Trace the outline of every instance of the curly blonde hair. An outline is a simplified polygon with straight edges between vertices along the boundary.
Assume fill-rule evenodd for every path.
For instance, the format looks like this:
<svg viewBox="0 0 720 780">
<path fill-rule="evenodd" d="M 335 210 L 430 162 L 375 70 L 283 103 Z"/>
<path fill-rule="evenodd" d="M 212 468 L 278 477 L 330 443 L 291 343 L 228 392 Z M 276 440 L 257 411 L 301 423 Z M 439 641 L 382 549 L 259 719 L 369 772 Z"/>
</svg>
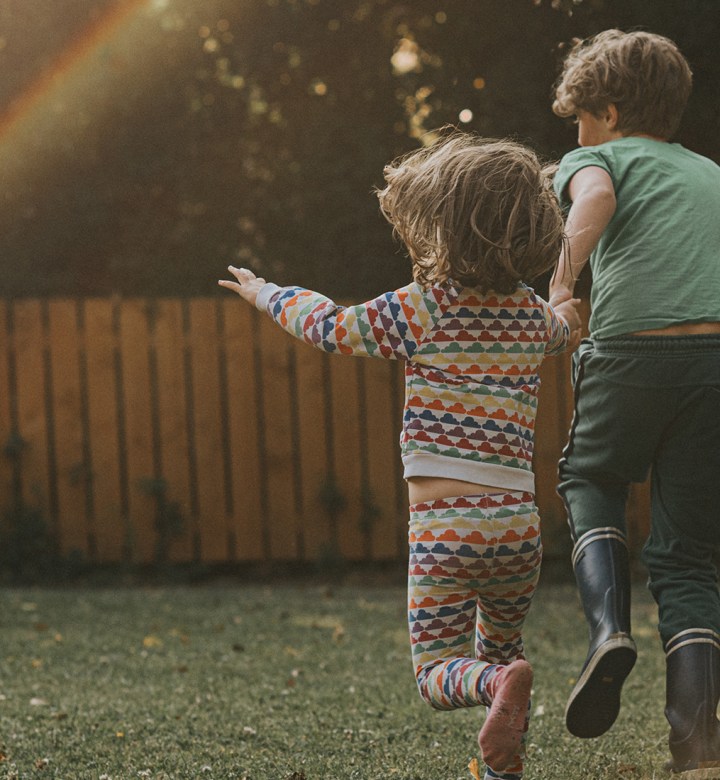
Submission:
<svg viewBox="0 0 720 780">
<path fill-rule="evenodd" d="M 513 293 L 521 281 L 530 281 L 555 265 L 564 239 L 563 218 L 546 171 L 533 151 L 518 143 L 505 140 L 484 139 L 454 130 L 430 147 L 416 150 L 388 165 L 384 171 L 387 186 L 378 192 L 381 209 L 394 228 L 394 233 L 405 244 L 412 262 L 414 280 L 425 287 L 451 282 L 505 294 Z"/>
<path fill-rule="evenodd" d="M 662 36 L 640 31 L 626 33 L 612 28 L 586 40 L 577 41 L 565 60 L 562 72 L 555 88 L 554 112 L 561 117 L 569 117 L 582 110 L 598 117 L 611 103 L 616 106 L 618 113 L 618 130 L 624 135 L 643 133 L 666 139 L 671 138 L 677 130 L 692 88 L 692 72 L 686 60 L 672 41 Z"/>
</svg>

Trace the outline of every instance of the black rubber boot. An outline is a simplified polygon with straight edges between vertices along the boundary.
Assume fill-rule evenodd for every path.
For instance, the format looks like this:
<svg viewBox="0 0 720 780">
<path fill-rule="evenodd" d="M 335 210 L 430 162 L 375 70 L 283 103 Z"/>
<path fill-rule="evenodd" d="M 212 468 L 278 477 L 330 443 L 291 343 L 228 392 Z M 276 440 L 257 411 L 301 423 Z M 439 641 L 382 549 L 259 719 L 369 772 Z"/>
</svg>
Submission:
<svg viewBox="0 0 720 780">
<path fill-rule="evenodd" d="M 621 688 L 637 659 L 636 646 L 630 635 L 630 584 L 629 561 L 624 535 L 613 527 L 595 529 L 586 533 L 577 541 L 573 553 L 573 564 L 579 592 L 590 633 L 590 645 L 584 666 L 568 701 L 565 714 L 567 728 L 573 735 L 583 738 L 599 737 L 614 724 L 619 712 Z"/>
<path fill-rule="evenodd" d="M 665 713 L 671 728 L 669 742 L 672 759 L 672 769 L 682 780 L 713 780 L 720 777 L 720 726 L 716 714 L 720 693 L 720 638 L 711 631 L 698 629 L 682 632 L 666 644 L 666 691 L 667 701 Z"/>
</svg>

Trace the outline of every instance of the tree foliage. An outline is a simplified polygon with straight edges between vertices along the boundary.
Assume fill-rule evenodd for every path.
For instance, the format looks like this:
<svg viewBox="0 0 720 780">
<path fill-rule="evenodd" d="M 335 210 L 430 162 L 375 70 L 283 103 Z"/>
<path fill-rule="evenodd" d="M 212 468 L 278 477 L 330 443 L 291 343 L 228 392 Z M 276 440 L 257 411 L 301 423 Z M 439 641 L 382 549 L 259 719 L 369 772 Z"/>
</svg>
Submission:
<svg viewBox="0 0 720 780">
<path fill-rule="evenodd" d="M 34 156 L 4 153 L 7 184 L 3 189 L 2 229 L 6 295 L 212 295 L 227 263 L 245 265 L 275 281 L 316 287 L 332 295 L 360 299 L 406 282 L 410 270 L 377 207 L 372 188 L 381 184 L 384 163 L 421 143 L 424 135 L 448 123 L 489 136 L 512 136 L 533 146 L 547 158 L 557 158 L 575 144 L 575 130 L 550 112 L 551 91 L 567 41 L 611 27 L 648 29 L 674 38 L 688 57 L 695 73 L 695 90 L 678 141 L 718 160 L 718 63 L 713 39 L 720 17 L 717 0 L 689 0 L 658 3 L 654 0 L 426 0 L 393 0 L 156 0 L 142 18 L 143 44 L 156 54 L 131 90 L 130 75 L 139 73 L 144 50 L 128 51 L 110 38 L 91 98 L 47 105 L 48 121 L 27 125 L 23 147 L 37 150 Z M 98 14 L 109 12 L 113 2 L 97 0 Z M 11 37 L 0 58 L 11 56 Z"/>
</svg>

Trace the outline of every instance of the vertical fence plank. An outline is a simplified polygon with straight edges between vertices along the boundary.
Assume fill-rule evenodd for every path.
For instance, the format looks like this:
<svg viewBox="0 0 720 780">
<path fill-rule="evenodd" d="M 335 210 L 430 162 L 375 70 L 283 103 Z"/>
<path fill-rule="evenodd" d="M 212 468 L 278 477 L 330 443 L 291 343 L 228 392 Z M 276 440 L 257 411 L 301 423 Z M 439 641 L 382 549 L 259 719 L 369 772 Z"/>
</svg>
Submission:
<svg viewBox="0 0 720 780">
<path fill-rule="evenodd" d="M 361 490 L 361 470 L 359 444 L 361 440 L 360 402 L 355 367 L 349 358 L 344 359 L 340 356 L 332 356 L 328 362 L 330 367 L 330 388 L 332 400 L 332 417 L 334 472 L 339 492 L 343 499 L 344 506 L 338 513 L 338 535 L 339 551 L 345 560 L 361 560 L 366 553 L 361 524 L 362 515 Z"/>
<path fill-rule="evenodd" d="M 302 517 L 305 559 L 312 561 L 330 560 L 336 552 L 334 548 L 336 543 L 331 526 L 328 502 L 328 491 L 330 483 L 328 456 L 326 449 L 328 436 L 326 408 L 328 388 L 325 383 L 325 367 L 328 357 L 321 352 L 297 341 L 296 348 L 296 369 L 298 404 L 299 452 L 300 477 L 302 486 Z"/>
<path fill-rule="evenodd" d="M 223 424 L 220 402 L 219 334 L 217 324 L 217 301 L 213 299 L 197 299 L 190 302 L 190 327 L 189 340 L 192 358 L 192 395 L 194 428 L 193 435 L 196 460 L 198 516 L 201 556 L 204 562 L 224 561 L 228 560 L 228 529 L 226 515 L 226 502 L 221 454 L 223 450 Z"/>
<path fill-rule="evenodd" d="M 631 484 L 626 511 L 626 518 L 628 533 L 628 547 L 638 554 L 644 545 L 650 530 L 650 479 L 642 483 Z"/>
<path fill-rule="evenodd" d="M 89 444 L 94 513 L 92 520 L 92 544 L 99 562 L 117 562 L 126 557 L 128 550 L 127 518 L 124 513 L 122 493 L 122 482 L 124 478 L 124 466 L 121 462 L 118 419 L 118 396 L 117 373 L 118 342 L 114 319 L 116 306 L 112 300 L 89 299 L 84 302 L 85 345 L 87 374 L 87 413 L 90 430 Z"/>
<path fill-rule="evenodd" d="M 53 518 L 49 517 L 51 506 L 48 454 L 48 422 L 46 414 L 46 381 L 44 355 L 46 336 L 43 321 L 41 302 L 36 300 L 24 300 L 13 303 L 13 329 L 16 375 L 16 402 L 18 431 L 25 443 L 21 456 L 22 500 L 29 506 L 40 509 L 52 526 Z"/>
<path fill-rule="evenodd" d="M 82 398 L 80 378 L 80 334 L 78 328 L 77 302 L 69 300 L 55 300 L 48 303 L 49 345 L 53 395 L 52 401 L 54 428 L 56 479 L 58 507 L 57 522 L 61 554 L 65 555 L 76 551 L 87 557 L 90 551 L 89 538 L 89 518 L 87 514 L 89 481 L 86 477 L 88 465 L 85 461 Z"/>
<path fill-rule="evenodd" d="M 156 426 L 159 437 L 160 478 L 165 480 L 167 502 L 176 503 L 183 522 L 180 536 L 172 541 L 169 551 L 169 560 L 176 562 L 187 562 L 192 560 L 193 554 L 192 540 L 193 536 L 189 463 L 189 435 L 187 425 L 187 401 L 184 370 L 184 337 L 182 304 L 180 300 L 162 299 L 157 301 L 155 325 L 153 337 L 157 364 L 157 419 Z"/>
<path fill-rule="evenodd" d="M 267 317 L 261 317 L 259 321 L 259 342 L 261 350 L 261 377 L 263 441 L 264 446 L 261 465 L 265 472 L 265 494 L 263 498 L 263 511 L 266 523 L 265 552 L 271 560 L 296 560 L 299 554 L 298 545 L 298 530 L 296 526 L 297 499 L 295 495 L 293 477 L 294 467 L 293 458 L 297 456 L 292 450 L 292 399 L 289 380 L 290 352 L 293 348 L 290 337 Z"/>
<path fill-rule="evenodd" d="M 545 555 L 567 556 L 572 543 L 567 525 L 566 509 L 557 492 L 558 474 L 558 464 L 567 441 L 574 411 L 573 390 L 571 382 L 571 355 L 564 353 L 545 359 L 540 368 L 541 387 L 539 395 L 535 434 L 533 469 L 536 476 L 536 499 L 542 522 Z M 581 316 L 587 321 L 589 310 L 585 305 L 581 311 Z"/>
<path fill-rule="evenodd" d="M 254 337 L 255 323 L 259 316 L 254 309 L 234 299 L 223 299 L 223 310 L 228 405 L 228 418 L 224 423 L 228 431 L 231 461 L 232 515 L 230 523 L 237 541 L 236 553 L 238 560 L 260 560 L 263 556 L 263 522 L 260 485 L 261 481 L 259 446 L 259 419 L 257 405 Z"/>
<path fill-rule="evenodd" d="M 407 514 L 398 507 L 398 486 L 396 476 L 400 459 L 399 436 L 402 424 L 393 395 L 395 390 L 392 379 L 392 373 L 405 365 L 378 360 L 369 360 L 365 367 L 366 411 L 367 418 L 365 422 L 369 485 L 369 499 L 377 510 L 371 529 L 371 559 L 376 560 L 390 559 L 405 555 L 405 547 L 399 547 L 398 525 L 404 530 L 407 526 Z"/>
<path fill-rule="evenodd" d="M 555 547 L 569 537 L 565 529 L 566 525 L 565 510 L 561 500 L 557 494 L 558 464 L 563 448 L 566 442 L 570 421 L 566 400 L 571 391 L 569 376 L 569 360 L 564 354 L 545 359 L 540 369 L 541 384 L 538 401 L 538 412 L 535 425 L 535 434 L 533 468 L 535 474 L 536 492 L 536 501 L 543 524 L 543 531 L 549 550 L 551 540 L 557 540 Z"/>
<path fill-rule="evenodd" d="M 0 511 L 9 510 L 14 501 L 14 470 L 12 460 L 7 449 L 11 443 L 14 432 L 14 426 L 11 410 L 11 399 L 14 394 L 14 387 L 11 381 L 11 363 L 14 359 L 11 354 L 10 334 L 8 326 L 8 304 L 4 301 L 0 301 L 0 445 L 3 449 L 0 459 Z"/>
<path fill-rule="evenodd" d="M 130 535 L 130 551 L 133 562 L 149 563 L 154 557 L 156 501 L 152 494 L 152 485 L 156 478 L 153 461 L 153 423 L 151 413 L 151 397 L 149 361 L 149 339 L 147 302 L 140 299 L 123 300 L 119 319 L 120 339 L 119 343 L 123 407 L 121 411 L 124 428 L 125 453 L 127 473 L 127 516 Z"/>
</svg>

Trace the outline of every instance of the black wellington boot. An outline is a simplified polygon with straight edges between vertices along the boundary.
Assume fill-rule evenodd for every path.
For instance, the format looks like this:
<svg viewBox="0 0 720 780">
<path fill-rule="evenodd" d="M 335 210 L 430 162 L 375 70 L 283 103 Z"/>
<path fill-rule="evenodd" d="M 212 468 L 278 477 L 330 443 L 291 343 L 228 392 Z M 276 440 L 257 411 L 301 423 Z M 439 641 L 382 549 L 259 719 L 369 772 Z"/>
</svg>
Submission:
<svg viewBox="0 0 720 780">
<path fill-rule="evenodd" d="M 667 702 L 665 713 L 671 728 L 669 742 L 672 759 L 672 769 L 683 780 L 712 780 L 720 778 L 720 726 L 716 714 L 720 693 L 720 651 L 717 637 L 713 632 L 698 629 L 681 633 L 668 642 L 666 650 L 666 690 Z"/>
<path fill-rule="evenodd" d="M 636 646 L 630 635 L 630 580 L 628 552 L 623 534 L 614 527 L 595 529 L 584 534 L 576 543 L 573 553 L 573 564 L 579 592 L 589 629 L 590 643 L 587 657 L 578 680 L 567 703 L 565 715 L 567 729 L 576 737 L 589 738 L 601 736 L 613 725 L 619 712 L 621 687 L 634 666 L 637 656 Z"/>
</svg>

